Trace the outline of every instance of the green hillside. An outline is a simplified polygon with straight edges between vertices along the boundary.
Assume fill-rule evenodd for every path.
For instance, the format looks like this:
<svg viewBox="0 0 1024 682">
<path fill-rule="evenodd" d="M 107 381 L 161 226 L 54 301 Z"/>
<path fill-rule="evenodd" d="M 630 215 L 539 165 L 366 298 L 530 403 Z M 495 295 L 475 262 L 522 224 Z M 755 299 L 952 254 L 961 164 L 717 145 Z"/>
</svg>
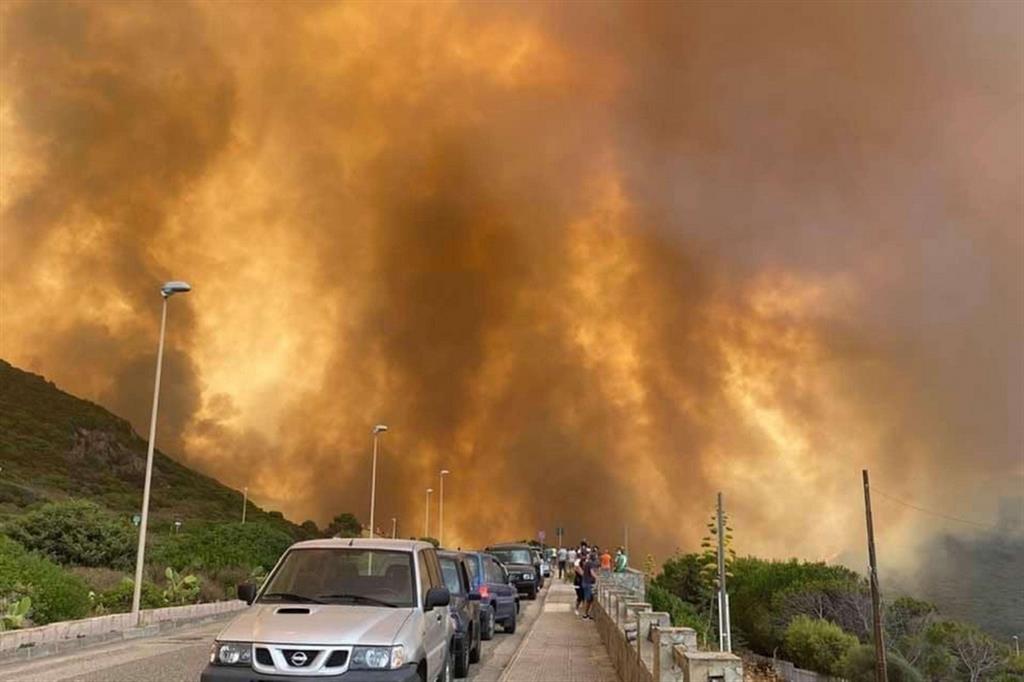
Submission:
<svg viewBox="0 0 1024 682">
<path fill-rule="evenodd" d="M 127 422 L 95 404 L 66 393 L 42 377 L 21 370 L 0 359 L 0 521 L 50 501 L 78 498 L 88 499 L 129 518 L 140 510 L 145 471 L 146 443 Z M 187 467 L 157 450 L 154 462 L 150 528 L 156 532 L 168 532 L 176 518 L 187 526 L 200 522 L 224 522 L 239 521 L 243 494 Z M 267 512 L 249 502 L 246 520 L 269 522 L 297 538 L 305 533 L 277 512 Z"/>
</svg>

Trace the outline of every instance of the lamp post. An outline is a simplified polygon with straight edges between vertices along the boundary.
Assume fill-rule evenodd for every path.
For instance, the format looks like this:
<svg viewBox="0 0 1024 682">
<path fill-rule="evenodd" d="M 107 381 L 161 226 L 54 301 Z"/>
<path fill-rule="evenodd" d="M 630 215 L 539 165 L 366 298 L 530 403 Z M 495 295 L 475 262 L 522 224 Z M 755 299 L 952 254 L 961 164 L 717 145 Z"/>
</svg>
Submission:
<svg viewBox="0 0 1024 682">
<path fill-rule="evenodd" d="M 427 488 L 426 491 L 425 514 L 424 521 L 424 538 L 429 537 L 429 516 L 430 496 L 434 490 L 431 488 Z"/>
<path fill-rule="evenodd" d="M 377 424 L 372 428 L 373 442 L 372 473 L 371 482 L 370 518 L 369 522 L 370 536 L 371 540 L 374 536 L 375 492 L 378 444 L 378 436 L 389 430 L 385 424 Z"/>
<path fill-rule="evenodd" d="M 392 517 L 392 534 L 391 536 L 394 540 L 397 536 L 397 517 Z"/>
<path fill-rule="evenodd" d="M 450 473 L 448 469 L 441 469 L 439 476 L 439 518 L 438 539 L 439 543 L 443 548 L 444 524 L 444 516 L 443 512 L 444 498 L 444 477 Z"/>
<path fill-rule="evenodd" d="M 243 489 L 243 501 L 241 523 L 244 524 L 245 522 L 246 516 L 247 498 L 248 488 L 246 485 Z"/>
<path fill-rule="evenodd" d="M 143 496 L 138 542 L 131 616 L 131 623 L 138 625 L 140 613 L 141 585 L 143 574 L 146 537 L 156 430 L 159 394 L 165 333 L 168 299 L 176 293 L 186 293 L 192 290 L 190 285 L 181 281 L 171 281 L 163 284 L 160 294 L 163 298 L 152 410 L 148 444 Z"/>
</svg>

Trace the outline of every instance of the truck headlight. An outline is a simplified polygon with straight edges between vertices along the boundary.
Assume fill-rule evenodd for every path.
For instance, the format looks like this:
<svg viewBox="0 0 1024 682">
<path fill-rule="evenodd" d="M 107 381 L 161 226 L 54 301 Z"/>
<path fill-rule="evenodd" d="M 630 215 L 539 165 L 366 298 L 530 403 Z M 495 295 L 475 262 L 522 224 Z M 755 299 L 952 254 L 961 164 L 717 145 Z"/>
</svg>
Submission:
<svg viewBox="0 0 1024 682">
<path fill-rule="evenodd" d="M 350 669 L 365 670 L 395 669 L 405 665 L 404 646 L 398 645 L 397 646 L 377 647 L 358 646 L 353 648 L 350 663 Z"/>
<path fill-rule="evenodd" d="M 252 662 L 252 643 L 244 642 L 221 642 L 215 641 L 211 650 L 210 657 L 210 663 L 217 665 L 246 666 L 251 666 Z"/>
</svg>

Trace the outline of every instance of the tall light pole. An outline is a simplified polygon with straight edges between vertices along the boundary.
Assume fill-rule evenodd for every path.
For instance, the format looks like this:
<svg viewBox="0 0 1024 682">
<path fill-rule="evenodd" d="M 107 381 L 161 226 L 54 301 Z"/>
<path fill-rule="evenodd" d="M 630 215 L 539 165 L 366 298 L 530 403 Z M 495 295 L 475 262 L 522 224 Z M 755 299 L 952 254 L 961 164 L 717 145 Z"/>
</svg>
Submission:
<svg viewBox="0 0 1024 682">
<path fill-rule="evenodd" d="M 430 496 L 434 490 L 431 488 L 427 488 L 426 491 L 425 514 L 424 519 L 424 537 L 429 537 L 429 516 Z"/>
<path fill-rule="evenodd" d="M 375 492 L 378 444 L 378 436 L 389 430 L 385 424 L 377 424 L 372 428 L 373 442 L 372 473 L 371 484 L 370 518 L 369 523 L 370 532 L 369 536 L 372 540 L 374 536 Z"/>
<path fill-rule="evenodd" d="M 246 516 L 247 498 L 248 488 L 247 486 L 243 488 L 243 502 L 241 522 L 243 525 L 245 522 Z"/>
<path fill-rule="evenodd" d="M 392 534 L 391 536 L 394 540 L 397 536 L 397 517 L 392 517 Z"/>
<path fill-rule="evenodd" d="M 443 512 L 444 498 L 444 477 L 450 473 L 448 469 L 441 469 L 439 476 L 439 520 L 438 539 L 439 543 L 443 548 L 444 526 L 444 516 Z"/>
<path fill-rule="evenodd" d="M 131 623 L 139 625 L 141 588 L 143 574 L 146 537 L 156 430 L 159 394 L 167 312 L 167 301 L 173 294 L 191 292 L 191 285 L 181 281 L 172 281 L 162 284 L 161 293 L 163 299 L 152 410 L 148 444 L 142 508 L 140 521 L 131 616 Z"/>
</svg>

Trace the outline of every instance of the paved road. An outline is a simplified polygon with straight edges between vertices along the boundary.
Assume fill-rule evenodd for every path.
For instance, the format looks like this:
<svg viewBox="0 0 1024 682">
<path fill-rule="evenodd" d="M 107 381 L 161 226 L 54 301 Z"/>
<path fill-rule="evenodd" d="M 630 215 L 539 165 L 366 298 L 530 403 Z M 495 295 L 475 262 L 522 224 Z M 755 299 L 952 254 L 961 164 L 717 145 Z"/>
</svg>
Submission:
<svg viewBox="0 0 1024 682">
<path fill-rule="evenodd" d="M 226 621 L 184 628 L 155 637 L 125 641 L 88 648 L 73 653 L 44 658 L 34 661 L 0 666 L 0 681 L 8 682 L 196 682 L 207 661 L 212 640 Z M 541 611 L 546 589 L 537 601 L 523 601 L 517 632 L 513 635 L 496 632 L 494 639 L 485 643 L 480 663 L 471 667 L 470 681 L 475 682 L 496 682 L 512 658 Z"/>
</svg>

